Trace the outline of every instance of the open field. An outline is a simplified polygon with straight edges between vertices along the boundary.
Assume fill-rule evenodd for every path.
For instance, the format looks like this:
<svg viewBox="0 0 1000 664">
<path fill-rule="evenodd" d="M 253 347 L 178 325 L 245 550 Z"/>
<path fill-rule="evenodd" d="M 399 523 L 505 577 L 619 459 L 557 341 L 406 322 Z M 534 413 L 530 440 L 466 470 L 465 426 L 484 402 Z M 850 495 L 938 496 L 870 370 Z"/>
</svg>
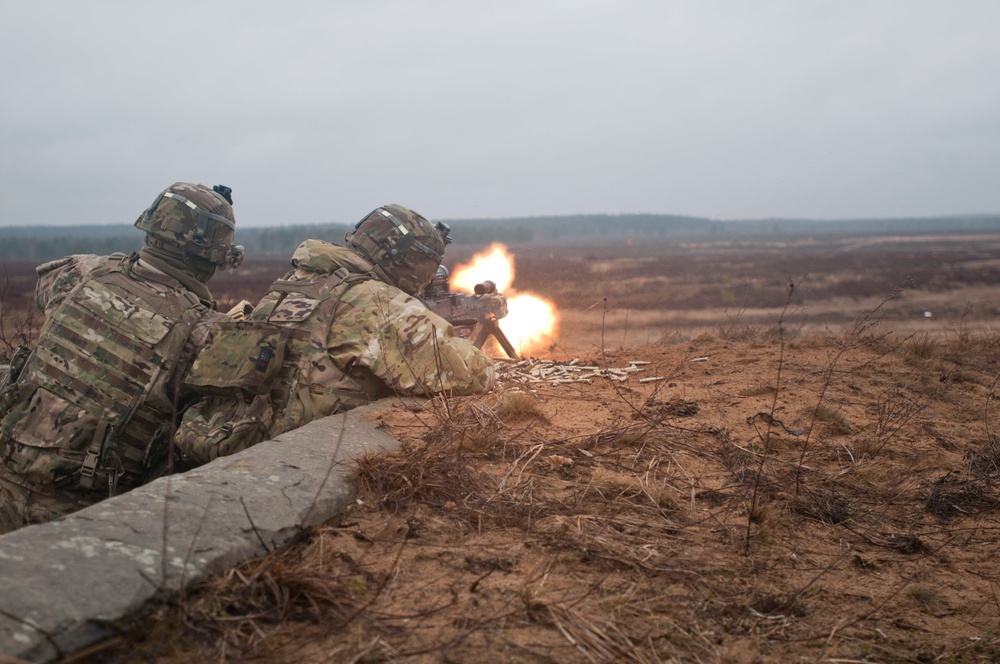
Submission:
<svg viewBox="0 0 1000 664">
<path fill-rule="evenodd" d="M 884 329 L 906 334 L 944 336 L 962 331 L 991 332 L 1000 320 L 1000 303 L 995 290 L 1000 281 L 1000 234 L 960 234 L 952 235 L 728 239 L 628 246 L 623 238 L 614 238 L 603 244 L 511 246 L 516 255 L 515 290 L 539 294 L 557 304 L 561 323 L 551 342 L 568 355 L 603 346 L 636 345 L 668 339 L 685 339 L 705 331 L 744 332 L 772 325 L 788 299 L 789 283 L 796 284 L 786 316 L 789 329 L 799 332 L 836 332 L 853 323 L 858 312 L 870 310 L 889 297 L 878 315 Z M 219 272 L 210 285 L 222 309 L 244 298 L 256 302 L 272 281 L 288 269 L 287 258 L 250 258 L 239 270 Z M 30 304 L 34 280 L 34 262 L 5 261 L 0 279 L 0 291 L 4 294 L 6 334 Z M 451 267 L 472 257 L 474 247 L 450 246 L 446 262 Z"/>
<path fill-rule="evenodd" d="M 612 246 L 528 249 L 518 254 L 516 287 L 545 294 L 556 302 L 562 315 L 561 340 L 574 346 L 570 352 L 579 352 L 581 342 L 597 345 L 603 325 L 606 346 L 646 343 L 673 337 L 686 338 L 704 331 L 737 330 L 772 325 L 788 299 L 789 283 L 796 284 L 787 316 L 791 327 L 803 332 L 842 330 L 861 311 L 870 310 L 895 293 L 899 294 L 879 312 L 886 328 L 902 333 L 947 334 L 962 326 L 970 330 L 988 331 L 1000 318 L 1000 305 L 994 289 L 1000 282 L 1000 235 L 943 237 L 933 236 L 801 239 L 681 243 L 640 247 Z"/>
<path fill-rule="evenodd" d="M 554 361 L 581 360 L 553 371 L 574 375 L 574 367 L 633 368 L 622 380 L 597 376 L 584 383 L 527 382 L 529 367 L 502 363 L 500 388 L 482 397 L 407 402 L 376 415 L 379 423 L 405 444 L 402 453 L 362 463 L 359 503 L 344 519 L 307 532 L 291 545 L 167 601 L 148 620 L 104 645 L 87 661 L 176 663 L 193 661 L 322 662 L 991 662 L 1000 659 L 1000 575 L 995 564 L 1000 534 L 1000 436 L 996 427 L 1000 346 L 995 288 L 1000 281 L 1000 235 L 692 243 L 642 247 L 604 246 L 518 248 L 516 289 L 549 297 L 560 308 L 561 326 L 542 355 Z M 212 283 L 219 299 L 250 299 L 285 269 L 281 263 L 262 261 Z"/>
<path fill-rule="evenodd" d="M 609 244 L 509 247 L 516 255 L 515 290 L 540 294 L 556 304 L 562 322 L 552 341 L 570 355 L 599 347 L 603 330 L 604 346 L 635 345 L 673 338 L 686 339 L 705 331 L 738 331 L 773 325 L 788 299 L 789 283 L 796 284 L 786 315 L 790 329 L 805 332 L 839 331 L 851 325 L 859 312 L 872 310 L 884 300 L 879 317 L 884 330 L 941 336 L 961 330 L 991 332 L 1000 320 L 1000 234 L 966 235 L 948 236 L 836 237 L 682 242 L 629 246 L 620 238 Z M 286 261 L 248 262 L 248 270 L 218 274 L 212 285 L 221 301 L 251 300 L 266 288 L 266 282 L 286 269 Z M 446 262 L 450 267 L 468 260 L 475 250 L 468 247 L 451 247 Z"/>
</svg>

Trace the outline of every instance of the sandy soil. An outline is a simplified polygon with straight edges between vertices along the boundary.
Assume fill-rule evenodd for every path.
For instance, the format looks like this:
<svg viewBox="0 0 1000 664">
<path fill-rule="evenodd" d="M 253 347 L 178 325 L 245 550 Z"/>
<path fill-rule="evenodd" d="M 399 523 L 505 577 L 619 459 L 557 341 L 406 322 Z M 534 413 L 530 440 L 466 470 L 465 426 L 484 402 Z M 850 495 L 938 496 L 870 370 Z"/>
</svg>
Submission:
<svg viewBox="0 0 1000 664">
<path fill-rule="evenodd" d="M 403 454 L 363 463 L 361 500 L 351 514 L 274 560 L 252 561 L 143 626 L 143 639 L 118 651 L 124 661 L 362 661 L 452 662 L 729 661 L 995 661 L 1000 655 L 1000 604 L 995 560 L 999 523 L 1000 443 L 994 434 L 998 339 L 982 337 L 935 341 L 887 335 L 870 319 L 848 334 L 804 335 L 785 330 L 731 340 L 707 333 L 681 343 L 661 343 L 586 355 L 561 371 L 574 378 L 577 365 L 641 369 L 620 380 L 526 383 L 532 366 L 506 367 L 502 389 L 485 397 L 404 405 L 376 416 L 378 422 L 407 444 Z"/>
</svg>

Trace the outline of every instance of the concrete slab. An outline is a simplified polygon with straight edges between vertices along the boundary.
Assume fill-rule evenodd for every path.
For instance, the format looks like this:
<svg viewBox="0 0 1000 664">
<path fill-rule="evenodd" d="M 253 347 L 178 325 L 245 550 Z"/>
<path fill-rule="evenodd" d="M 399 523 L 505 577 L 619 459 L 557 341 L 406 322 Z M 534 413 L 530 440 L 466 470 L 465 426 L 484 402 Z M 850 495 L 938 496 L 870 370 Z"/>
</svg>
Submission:
<svg viewBox="0 0 1000 664">
<path fill-rule="evenodd" d="M 388 407 L 392 398 L 344 414 L 324 418 L 236 455 L 224 458 L 183 474 L 163 478 L 50 523 L 27 527 L 0 537 L 0 651 L 2 655 L 35 662 L 51 661 L 109 636 L 129 624 L 158 593 L 174 591 L 283 544 L 306 527 L 322 523 L 343 512 L 355 499 L 354 460 L 365 454 L 396 449 L 399 443 L 366 420 L 363 413 Z"/>
</svg>

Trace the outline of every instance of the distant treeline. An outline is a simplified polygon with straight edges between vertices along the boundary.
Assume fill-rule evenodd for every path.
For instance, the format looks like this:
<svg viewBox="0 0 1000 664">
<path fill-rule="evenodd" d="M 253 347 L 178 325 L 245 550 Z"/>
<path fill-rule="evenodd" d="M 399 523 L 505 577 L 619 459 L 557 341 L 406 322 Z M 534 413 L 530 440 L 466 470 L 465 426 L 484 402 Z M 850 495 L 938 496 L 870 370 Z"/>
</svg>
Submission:
<svg viewBox="0 0 1000 664">
<path fill-rule="evenodd" d="M 786 219 L 762 219 L 725 221 L 674 215 L 639 214 L 617 215 L 591 214 L 541 217 L 442 220 L 451 225 L 454 244 L 484 246 L 495 241 L 512 244 L 578 241 L 604 242 L 678 237 L 772 235 L 854 235 L 1000 231 L 1000 215 L 972 215 L 944 217 L 834 220 Z M 45 260 L 75 253 L 106 253 L 139 249 L 142 245 L 142 233 L 126 225 L 86 226 L 0 227 L 0 257 Z M 245 246 L 249 255 L 269 255 L 288 256 L 303 239 L 316 238 L 341 243 L 351 225 L 339 223 L 237 229 L 237 242 Z"/>
</svg>

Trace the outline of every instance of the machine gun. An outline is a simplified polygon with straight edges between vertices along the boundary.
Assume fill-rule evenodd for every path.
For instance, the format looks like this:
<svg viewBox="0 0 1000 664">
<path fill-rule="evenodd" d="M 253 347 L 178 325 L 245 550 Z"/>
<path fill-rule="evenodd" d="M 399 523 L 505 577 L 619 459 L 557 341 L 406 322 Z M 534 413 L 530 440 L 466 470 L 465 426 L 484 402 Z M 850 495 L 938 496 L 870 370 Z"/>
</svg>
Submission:
<svg viewBox="0 0 1000 664">
<path fill-rule="evenodd" d="M 449 272 L 445 266 L 441 265 L 432 281 L 421 294 L 421 298 L 429 309 L 449 322 L 455 327 L 456 333 L 472 342 L 480 350 L 491 335 L 496 340 L 510 358 L 517 359 L 517 354 L 513 346 L 499 326 L 498 321 L 508 314 L 506 297 L 498 291 L 494 282 L 486 281 L 476 285 L 474 289 L 475 294 L 452 293 L 450 289 Z"/>
</svg>

